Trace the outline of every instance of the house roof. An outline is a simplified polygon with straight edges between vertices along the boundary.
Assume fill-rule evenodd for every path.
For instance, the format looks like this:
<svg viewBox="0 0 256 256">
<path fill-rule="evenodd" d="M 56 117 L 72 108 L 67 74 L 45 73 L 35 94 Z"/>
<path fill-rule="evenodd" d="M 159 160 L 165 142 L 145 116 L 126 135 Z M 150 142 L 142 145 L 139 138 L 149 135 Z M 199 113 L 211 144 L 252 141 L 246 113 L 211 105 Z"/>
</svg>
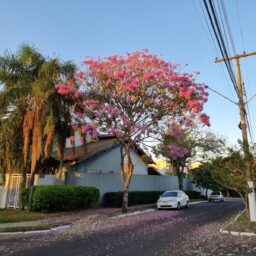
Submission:
<svg viewBox="0 0 256 256">
<path fill-rule="evenodd" d="M 116 139 L 114 138 L 110 138 L 106 139 L 104 136 L 104 139 L 97 141 L 97 142 L 79 146 L 72 148 L 65 148 L 64 153 L 64 161 L 79 161 L 87 159 L 93 156 L 98 153 L 111 148 L 115 146 L 116 144 Z M 54 152 L 52 156 L 59 160 L 59 156 L 58 156 L 57 152 Z"/>
<path fill-rule="evenodd" d="M 110 149 L 117 146 L 118 144 L 115 136 L 113 135 L 108 135 L 102 134 L 104 135 L 100 135 L 97 142 L 91 143 L 84 145 L 79 146 L 72 148 L 65 148 L 64 153 L 64 161 L 82 161 L 90 158 L 100 153 Z M 134 146 L 134 150 L 139 156 L 146 155 L 147 155 L 139 146 L 135 144 Z M 52 156 L 57 160 L 59 160 L 59 157 L 57 153 L 58 152 L 54 152 Z M 149 156 L 148 160 L 150 164 L 154 163 L 154 162 Z"/>
</svg>

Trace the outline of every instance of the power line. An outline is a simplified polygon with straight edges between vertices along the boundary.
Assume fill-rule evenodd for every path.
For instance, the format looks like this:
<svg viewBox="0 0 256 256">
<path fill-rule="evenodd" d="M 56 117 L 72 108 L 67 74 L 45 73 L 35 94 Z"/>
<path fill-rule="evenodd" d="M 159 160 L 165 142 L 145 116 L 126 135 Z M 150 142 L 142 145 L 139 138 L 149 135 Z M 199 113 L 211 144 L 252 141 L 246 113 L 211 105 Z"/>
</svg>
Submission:
<svg viewBox="0 0 256 256">
<path fill-rule="evenodd" d="M 230 25 L 229 23 L 228 16 L 226 11 L 225 4 L 223 0 L 220 0 L 221 2 L 222 11 L 223 13 L 227 28 L 231 44 L 233 51 L 233 55 L 236 55 L 236 50 L 233 38 L 231 31 Z"/>
<path fill-rule="evenodd" d="M 233 103 L 233 104 L 238 105 L 238 103 L 232 100 L 226 96 L 219 92 L 213 89 L 208 86 L 208 89 L 212 91 L 222 97 Z"/>
<path fill-rule="evenodd" d="M 205 8 L 209 18 L 210 22 L 212 28 L 216 39 L 222 56 L 225 61 L 226 62 L 224 62 L 228 71 L 230 77 L 233 84 L 233 86 L 238 97 L 238 91 L 235 77 L 229 60 L 228 61 L 228 56 L 227 52 L 223 38 L 222 34 L 220 30 L 218 21 L 216 15 L 215 10 L 213 6 L 211 1 L 209 1 L 210 5 L 209 7 L 206 1 L 207 0 L 203 0 Z"/>
<path fill-rule="evenodd" d="M 202 5 L 201 1 L 199 1 L 203 16 L 207 29 L 206 31 L 203 21 L 201 17 L 194 1 L 194 0 L 193 1 L 193 5 L 200 22 L 202 27 L 213 53 L 216 57 L 218 55 L 218 51 L 213 36 L 211 32 L 210 26 L 204 11 L 203 5 Z M 223 75 L 225 79 L 231 94 L 232 98 L 234 98 L 233 90 L 231 89 L 230 82 L 225 71 L 224 70 L 223 65 L 218 65 L 218 67 L 220 71 Z M 208 88 L 217 94 L 227 99 L 233 103 L 235 103 L 235 101 L 230 99 L 229 98 L 214 90 L 210 88 Z M 208 29 L 208 34 L 207 32 Z"/>
</svg>

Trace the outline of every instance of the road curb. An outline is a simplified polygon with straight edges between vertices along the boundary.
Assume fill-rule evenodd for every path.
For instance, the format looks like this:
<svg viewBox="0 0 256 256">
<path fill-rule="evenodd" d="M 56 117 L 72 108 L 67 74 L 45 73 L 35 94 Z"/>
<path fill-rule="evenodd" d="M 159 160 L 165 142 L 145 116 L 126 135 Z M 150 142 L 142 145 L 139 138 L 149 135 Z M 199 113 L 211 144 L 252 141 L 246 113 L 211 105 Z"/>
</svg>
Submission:
<svg viewBox="0 0 256 256">
<path fill-rule="evenodd" d="M 202 203 L 206 203 L 208 201 L 196 201 L 194 202 L 190 202 L 189 205 L 193 205 Z"/>
<path fill-rule="evenodd" d="M 229 234 L 235 236 L 240 236 L 253 237 L 255 236 L 256 238 L 256 233 L 252 232 L 240 232 L 236 231 L 226 230 L 223 228 L 219 230 L 220 233 L 225 234 Z M 228 224 L 229 225 L 237 220 L 240 216 L 245 210 L 241 211 L 240 213 L 236 214 L 238 215 L 234 218 L 235 219 Z"/>
<path fill-rule="evenodd" d="M 63 225 L 55 227 L 48 229 L 42 230 L 26 231 L 10 232 L 0 232 L 0 235 L 15 234 L 39 234 L 51 232 L 62 230 L 70 227 L 72 225 Z"/>
<path fill-rule="evenodd" d="M 138 215 L 144 213 L 156 211 L 158 209 L 149 209 L 145 210 L 137 211 L 125 214 L 121 214 L 113 217 L 110 219 L 121 218 L 129 216 Z"/>
<path fill-rule="evenodd" d="M 137 211 L 125 214 L 121 214 L 113 217 L 110 219 L 121 218 L 131 216 L 142 214 L 144 213 L 156 211 L 158 209 L 153 208 L 155 209 L 150 209 Z M 189 205 L 193 205 L 206 202 L 208 201 L 195 201 L 197 202 L 193 202 L 189 203 Z"/>
</svg>

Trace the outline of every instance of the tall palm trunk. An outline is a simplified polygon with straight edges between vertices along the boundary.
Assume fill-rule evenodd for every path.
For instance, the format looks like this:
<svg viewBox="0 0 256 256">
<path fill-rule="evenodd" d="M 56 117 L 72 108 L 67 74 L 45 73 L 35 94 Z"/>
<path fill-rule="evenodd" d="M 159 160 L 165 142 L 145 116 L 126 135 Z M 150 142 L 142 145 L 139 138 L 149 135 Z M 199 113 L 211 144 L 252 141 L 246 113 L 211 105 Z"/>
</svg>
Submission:
<svg viewBox="0 0 256 256">
<path fill-rule="evenodd" d="M 42 141 L 42 127 L 41 123 L 42 119 L 42 109 L 40 108 L 39 110 L 38 108 L 35 114 L 34 125 L 33 129 L 32 142 L 31 162 L 31 172 L 30 189 L 29 198 L 28 209 L 31 210 L 32 210 L 32 199 L 34 187 L 35 174 L 37 161 L 38 161 L 41 153 Z"/>
</svg>

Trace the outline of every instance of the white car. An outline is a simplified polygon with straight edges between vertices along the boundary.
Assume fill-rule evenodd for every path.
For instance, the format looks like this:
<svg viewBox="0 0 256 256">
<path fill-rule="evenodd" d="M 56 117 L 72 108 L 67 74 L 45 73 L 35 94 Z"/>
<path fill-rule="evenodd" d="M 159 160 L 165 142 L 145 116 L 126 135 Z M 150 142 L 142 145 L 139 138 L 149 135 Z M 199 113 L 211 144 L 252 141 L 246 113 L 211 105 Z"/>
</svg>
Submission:
<svg viewBox="0 0 256 256">
<path fill-rule="evenodd" d="M 224 197 L 222 193 L 219 191 L 213 191 L 209 197 L 209 201 L 211 202 L 218 201 L 222 202 L 224 201 Z"/>
<path fill-rule="evenodd" d="M 157 202 L 157 207 L 158 209 L 171 208 L 176 208 L 179 210 L 183 207 L 189 208 L 189 198 L 187 194 L 180 190 L 170 190 L 172 191 L 167 191 L 162 194 Z"/>
</svg>

